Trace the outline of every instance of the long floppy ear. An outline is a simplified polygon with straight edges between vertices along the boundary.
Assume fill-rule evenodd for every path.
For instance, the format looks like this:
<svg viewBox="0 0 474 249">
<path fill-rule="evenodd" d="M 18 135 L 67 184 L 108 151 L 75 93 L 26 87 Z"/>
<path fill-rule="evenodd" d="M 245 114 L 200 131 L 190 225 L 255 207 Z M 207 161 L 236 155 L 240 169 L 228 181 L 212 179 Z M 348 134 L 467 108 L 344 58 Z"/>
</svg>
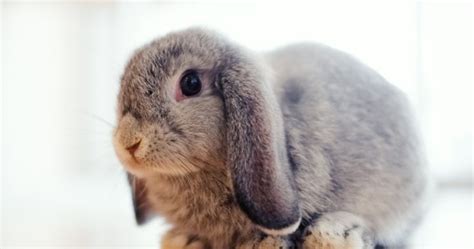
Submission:
<svg viewBox="0 0 474 249">
<path fill-rule="evenodd" d="M 281 111 L 264 71 L 255 60 L 238 49 L 234 48 L 226 52 L 224 61 L 218 77 L 218 87 L 222 93 L 225 108 L 227 149 L 227 163 L 230 168 L 233 182 L 234 194 L 241 208 L 252 221 L 265 233 L 275 235 L 282 235 L 291 233 L 297 229 L 301 219 L 301 214 L 293 177 L 289 164 L 285 143 L 285 138 Z"/>
<path fill-rule="evenodd" d="M 129 182 L 131 190 L 136 223 L 140 225 L 144 224 L 154 217 L 154 215 L 147 199 L 147 191 L 146 186 L 144 180 L 135 177 L 128 173 L 127 174 L 128 182 Z"/>
</svg>

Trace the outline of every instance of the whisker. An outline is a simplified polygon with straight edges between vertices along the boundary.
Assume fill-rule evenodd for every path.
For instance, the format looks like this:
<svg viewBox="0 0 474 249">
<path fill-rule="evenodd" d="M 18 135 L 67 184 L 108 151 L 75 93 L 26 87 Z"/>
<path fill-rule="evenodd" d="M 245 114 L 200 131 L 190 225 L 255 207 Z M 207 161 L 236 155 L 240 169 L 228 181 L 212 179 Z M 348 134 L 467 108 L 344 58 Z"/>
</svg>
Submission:
<svg viewBox="0 0 474 249">
<path fill-rule="evenodd" d="M 145 194 L 146 193 L 146 189 L 147 188 L 143 187 L 138 194 L 138 196 L 141 196 Z"/>
<path fill-rule="evenodd" d="M 113 128 L 114 127 L 116 126 L 111 122 L 110 122 L 99 116 L 93 113 L 85 111 L 82 111 L 80 112 L 90 118 L 93 118 L 95 120 L 102 122 L 102 123 L 107 125 Z"/>
</svg>

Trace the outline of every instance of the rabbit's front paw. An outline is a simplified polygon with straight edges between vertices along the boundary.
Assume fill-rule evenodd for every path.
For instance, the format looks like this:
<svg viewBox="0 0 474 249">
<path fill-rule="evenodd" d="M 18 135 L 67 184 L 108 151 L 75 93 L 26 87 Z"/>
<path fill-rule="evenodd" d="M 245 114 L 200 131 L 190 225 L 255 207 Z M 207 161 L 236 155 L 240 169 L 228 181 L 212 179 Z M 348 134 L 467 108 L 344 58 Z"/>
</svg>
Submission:
<svg viewBox="0 0 474 249">
<path fill-rule="evenodd" d="M 258 245 L 256 248 L 259 249 L 296 249 L 296 246 L 289 240 L 282 237 L 276 236 L 278 237 L 272 236 L 268 236 L 262 240 Z"/>
<path fill-rule="evenodd" d="M 302 249 L 370 249 L 374 248 L 374 243 L 360 218 L 349 213 L 343 212 L 337 212 L 325 214 L 316 220 L 314 224 L 307 227 L 303 235 L 303 242 Z"/>
<path fill-rule="evenodd" d="M 259 236 L 259 238 L 255 238 L 255 239 L 251 241 L 247 241 L 247 242 L 237 247 L 237 249 L 296 249 L 296 245 L 291 241 L 283 237 L 267 236 L 263 238 Z"/>
<path fill-rule="evenodd" d="M 161 245 L 161 249 L 203 249 L 207 248 L 206 245 L 205 241 L 204 241 L 200 239 L 195 236 L 188 235 L 183 233 L 180 233 L 175 230 L 171 230 L 163 237 Z"/>
</svg>

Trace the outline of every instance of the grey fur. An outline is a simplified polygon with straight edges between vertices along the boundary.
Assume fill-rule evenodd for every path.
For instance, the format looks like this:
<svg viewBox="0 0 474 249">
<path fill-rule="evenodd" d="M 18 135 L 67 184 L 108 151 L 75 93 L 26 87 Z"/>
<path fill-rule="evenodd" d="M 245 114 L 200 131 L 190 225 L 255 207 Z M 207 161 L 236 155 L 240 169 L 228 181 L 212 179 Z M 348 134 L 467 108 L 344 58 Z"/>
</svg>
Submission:
<svg viewBox="0 0 474 249">
<path fill-rule="evenodd" d="M 364 238 L 372 238 L 366 245 L 375 242 L 390 246 L 402 245 L 412 228 L 413 221 L 419 218 L 426 192 L 426 182 L 420 143 L 405 96 L 375 72 L 347 54 L 319 44 L 296 44 L 259 56 L 240 47 L 211 31 L 193 28 L 171 34 L 147 44 L 136 52 L 125 70 L 119 95 L 118 116 L 119 123 L 115 137 L 116 152 L 126 167 L 147 189 L 147 206 L 166 217 L 177 228 L 171 234 L 183 234 L 202 239 L 203 243 L 214 248 L 228 248 L 247 243 L 258 229 L 275 234 L 288 232 L 287 227 L 299 223 L 300 218 L 309 219 L 317 213 L 330 220 L 343 212 L 354 220 L 359 220 Z M 177 78 L 187 69 L 199 69 L 206 87 L 200 95 L 178 102 L 174 98 Z M 144 148 L 139 156 L 141 165 L 132 164 L 123 149 L 141 139 Z"/>
</svg>

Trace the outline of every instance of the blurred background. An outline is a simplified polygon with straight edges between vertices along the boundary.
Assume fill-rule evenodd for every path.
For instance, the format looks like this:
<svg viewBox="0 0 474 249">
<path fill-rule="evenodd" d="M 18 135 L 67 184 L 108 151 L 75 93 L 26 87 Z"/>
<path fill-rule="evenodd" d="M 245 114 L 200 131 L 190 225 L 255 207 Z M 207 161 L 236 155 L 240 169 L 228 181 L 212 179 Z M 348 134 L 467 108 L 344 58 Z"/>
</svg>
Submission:
<svg viewBox="0 0 474 249">
<path fill-rule="evenodd" d="M 351 53 L 381 73 L 384 77 L 407 93 L 415 107 L 426 146 L 431 172 L 437 183 L 437 189 L 429 212 L 410 244 L 412 248 L 473 248 L 473 122 L 473 4 L 468 1 L 330 1 L 323 2 L 219 1 L 193 0 L 172 2 L 150 1 L 137 3 L 112 1 L 39 2 L 2 2 L 1 7 L 1 145 L 0 197 L 1 205 L 1 248 L 155 248 L 167 226 L 159 219 L 143 227 L 135 226 L 129 191 L 124 173 L 113 151 L 111 137 L 115 116 L 115 104 L 121 73 L 128 58 L 137 47 L 168 32 L 194 25 L 201 25 L 213 28 L 251 49 L 265 51 L 296 41 L 317 41 Z"/>
</svg>

